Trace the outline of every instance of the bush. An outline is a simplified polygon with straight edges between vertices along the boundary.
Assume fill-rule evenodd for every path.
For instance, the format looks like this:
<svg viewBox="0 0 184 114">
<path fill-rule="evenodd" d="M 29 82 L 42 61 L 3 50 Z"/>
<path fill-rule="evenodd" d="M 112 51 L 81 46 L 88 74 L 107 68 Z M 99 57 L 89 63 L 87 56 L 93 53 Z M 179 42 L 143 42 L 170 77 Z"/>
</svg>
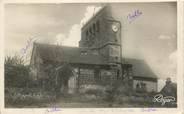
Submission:
<svg viewBox="0 0 184 114">
<path fill-rule="evenodd" d="M 101 95 L 105 94 L 105 87 L 104 86 L 96 85 L 82 85 L 79 90 L 80 93 L 88 94 Z"/>
<path fill-rule="evenodd" d="M 32 104 L 36 103 L 49 102 L 53 100 L 55 100 L 55 96 L 51 93 L 38 90 L 40 89 L 34 88 L 6 88 L 5 91 L 5 104 L 11 104 L 15 105 L 20 104 L 18 105 L 23 104 Z"/>
<path fill-rule="evenodd" d="M 100 100 L 104 99 L 105 93 L 105 87 L 104 86 L 96 85 L 82 85 L 79 90 L 79 92 L 83 97 L 82 96 L 82 101 L 85 101 L 83 100 L 88 101 L 102 101 Z"/>
<path fill-rule="evenodd" d="M 5 59 L 5 86 L 8 87 L 24 87 L 28 86 L 29 81 L 30 83 L 29 70 L 29 66 L 25 65 L 24 66 L 24 62 L 22 58 L 15 55 L 16 56 L 7 56 Z"/>
</svg>

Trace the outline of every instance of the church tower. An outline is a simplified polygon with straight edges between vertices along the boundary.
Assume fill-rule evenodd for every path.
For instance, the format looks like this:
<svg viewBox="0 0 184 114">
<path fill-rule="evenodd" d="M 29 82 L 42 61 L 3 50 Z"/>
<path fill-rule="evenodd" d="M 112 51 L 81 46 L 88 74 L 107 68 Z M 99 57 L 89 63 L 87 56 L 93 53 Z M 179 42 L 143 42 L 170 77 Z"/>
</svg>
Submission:
<svg viewBox="0 0 184 114">
<path fill-rule="evenodd" d="M 111 8 L 110 6 L 105 6 L 84 25 L 81 30 L 82 37 L 80 42 L 79 43 L 79 47 L 85 47 L 90 48 L 91 52 L 96 54 L 100 54 L 102 56 L 107 60 L 109 64 L 121 64 L 122 54 L 121 34 L 121 23 L 115 19 L 114 18 L 112 15 Z"/>
</svg>

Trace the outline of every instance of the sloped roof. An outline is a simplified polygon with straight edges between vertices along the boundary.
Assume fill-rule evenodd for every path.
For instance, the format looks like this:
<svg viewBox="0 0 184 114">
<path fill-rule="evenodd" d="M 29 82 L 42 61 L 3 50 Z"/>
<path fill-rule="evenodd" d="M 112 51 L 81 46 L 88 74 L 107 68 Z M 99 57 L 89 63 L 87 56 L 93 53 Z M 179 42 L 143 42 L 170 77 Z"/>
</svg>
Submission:
<svg viewBox="0 0 184 114">
<path fill-rule="evenodd" d="M 125 58 L 125 64 L 132 64 L 133 74 L 135 76 L 142 77 L 157 78 L 156 74 L 152 71 L 152 70 L 144 60 L 139 59 Z"/>
<path fill-rule="evenodd" d="M 177 83 L 175 83 L 171 82 L 170 84 L 166 84 L 161 90 L 160 93 L 164 95 L 165 96 L 171 96 L 176 97 L 177 93 Z"/>
<path fill-rule="evenodd" d="M 100 55 L 96 55 L 91 53 L 85 53 L 83 52 L 87 49 L 85 48 L 73 47 L 62 46 L 46 44 L 41 44 L 36 43 L 36 49 L 39 54 L 40 57 L 45 60 L 48 60 L 62 62 L 76 63 L 91 64 L 103 65 L 107 64 L 106 60 L 102 57 Z"/>
<path fill-rule="evenodd" d="M 34 43 L 34 49 L 35 47 L 38 54 L 39 52 L 39 56 L 44 60 L 56 61 L 60 62 L 64 62 L 86 64 L 104 65 L 108 65 L 108 61 L 103 57 L 99 55 L 91 54 L 93 53 L 81 54 L 81 53 L 88 49 L 87 48 L 73 47 L 61 46 L 46 44 Z M 154 74 L 154 73 L 148 65 L 144 60 L 128 58 L 125 58 L 123 64 L 131 64 L 133 68 L 133 74 L 134 76 L 143 77 L 153 78 L 157 78 L 156 74 Z"/>
</svg>

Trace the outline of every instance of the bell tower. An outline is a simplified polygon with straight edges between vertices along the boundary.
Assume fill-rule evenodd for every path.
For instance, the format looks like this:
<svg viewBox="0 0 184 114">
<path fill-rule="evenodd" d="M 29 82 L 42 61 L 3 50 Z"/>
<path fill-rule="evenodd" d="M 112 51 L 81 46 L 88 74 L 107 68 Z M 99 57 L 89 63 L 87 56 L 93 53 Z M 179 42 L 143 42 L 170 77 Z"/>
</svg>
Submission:
<svg viewBox="0 0 184 114">
<path fill-rule="evenodd" d="M 116 76 L 118 77 L 122 76 L 122 52 L 121 33 L 121 22 L 117 20 L 116 19 L 113 12 L 112 11 L 111 6 L 104 6 L 101 10 L 94 15 L 82 28 L 81 31 L 81 39 L 79 42 L 79 47 L 85 47 L 91 53 L 98 55 L 104 58 L 112 71 L 117 73 Z"/>
<path fill-rule="evenodd" d="M 121 63 L 121 53 L 122 55 L 121 50 L 122 50 L 121 47 L 122 47 L 121 44 L 121 24 L 120 22 L 113 19 L 114 20 L 108 19 L 107 18 L 105 22 L 104 20 L 104 25 L 106 25 L 104 33 L 104 38 L 105 38 L 108 40 L 105 42 L 104 49 L 109 51 L 107 51 L 108 62 L 111 63 Z M 103 51 L 103 48 L 102 49 Z"/>
<path fill-rule="evenodd" d="M 83 26 L 81 30 L 82 32 L 82 37 L 80 43 L 79 41 L 79 46 L 82 47 L 87 47 L 96 52 L 105 58 L 111 64 L 117 63 L 121 64 L 122 53 L 121 36 L 121 25 L 120 21 L 118 21 L 111 15 L 113 15 L 112 13 L 111 6 L 105 6 L 96 14 Z"/>
</svg>

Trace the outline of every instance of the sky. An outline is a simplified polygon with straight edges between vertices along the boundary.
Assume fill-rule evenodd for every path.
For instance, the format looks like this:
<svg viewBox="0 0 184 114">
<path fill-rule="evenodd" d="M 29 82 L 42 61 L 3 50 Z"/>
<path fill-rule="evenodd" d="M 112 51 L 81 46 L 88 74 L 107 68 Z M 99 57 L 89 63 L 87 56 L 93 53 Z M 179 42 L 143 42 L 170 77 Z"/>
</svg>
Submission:
<svg viewBox="0 0 184 114">
<path fill-rule="evenodd" d="M 176 81 L 176 71 L 177 49 L 177 12 L 176 3 L 127 3 L 111 4 L 112 7 L 117 15 L 119 15 L 117 19 L 121 21 L 122 27 L 122 42 L 123 48 L 122 52 L 124 57 L 133 58 L 137 58 L 145 60 L 150 67 L 160 78 L 165 80 L 167 77 L 171 77 L 173 81 Z M 5 35 L 5 55 L 13 55 L 15 54 L 22 55 L 21 51 L 22 48 L 27 49 L 25 54 L 23 54 L 24 57 L 29 60 L 31 54 L 30 52 L 33 46 L 29 45 L 31 37 L 37 42 L 53 44 L 71 46 L 78 46 L 78 42 L 81 37 L 81 28 L 83 24 L 92 17 L 95 13 L 99 11 L 104 4 L 71 4 L 64 3 L 66 4 L 5 4 L 5 23 L 4 27 Z M 129 22 L 130 20 L 126 17 L 130 14 L 132 14 L 137 10 L 143 13 L 138 16 L 130 23 Z"/>
</svg>

